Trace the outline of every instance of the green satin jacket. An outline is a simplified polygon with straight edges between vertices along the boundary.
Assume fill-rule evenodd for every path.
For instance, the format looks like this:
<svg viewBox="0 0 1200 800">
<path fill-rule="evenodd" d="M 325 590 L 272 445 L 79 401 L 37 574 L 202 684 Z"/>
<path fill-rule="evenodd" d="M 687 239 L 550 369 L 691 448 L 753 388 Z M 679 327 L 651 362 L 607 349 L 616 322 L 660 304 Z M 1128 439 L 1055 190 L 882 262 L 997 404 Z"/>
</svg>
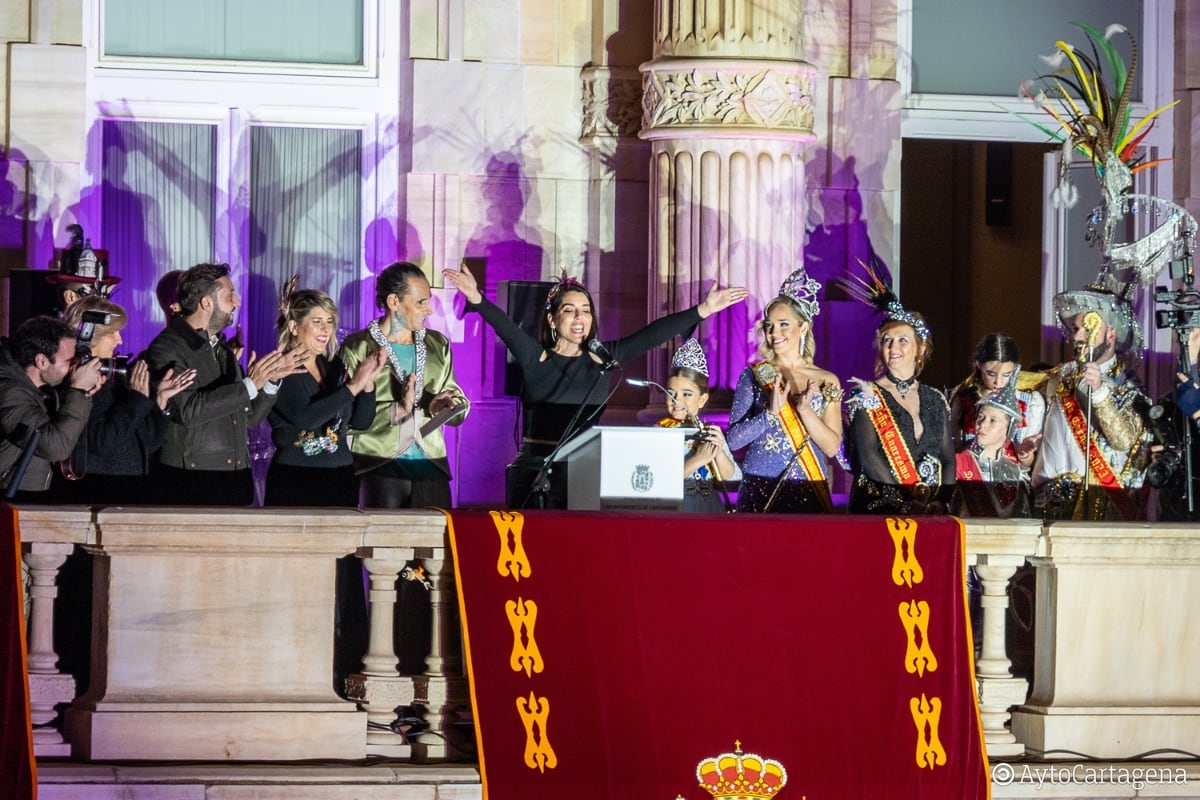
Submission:
<svg viewBox="0 0 1200 800">
<path fill-rule="evenodd" d="M 350 446 L 358 470 L 363 471 L 382 465 L 399 455 L 400 441 L 399 427 L 392 424 L 392 409 L 397 399 L 398 381 L 390 365 L 377 375 L 375 393 L 376 411 L 373 422 L 366 430 L 350 431 Z M 462 396 L 466 411 L 447 424 L 460 425 L 469 412 L 469 402 L 456 381 L 448 339 L 438 331 L 426 330 L 426 359 L 421 392 L 416 404 L 420 414 L 419 425 L 430 419 L 429 405 L 434 395 L 451 389 Z M 366 329 L 348 336 L 338 353 L 350 375 L 365 357 L 379 347 Z M 451 477 L 443 433 L 440 427 L 422 439 L 419 445 L 426 458 Z"/>
</svg>

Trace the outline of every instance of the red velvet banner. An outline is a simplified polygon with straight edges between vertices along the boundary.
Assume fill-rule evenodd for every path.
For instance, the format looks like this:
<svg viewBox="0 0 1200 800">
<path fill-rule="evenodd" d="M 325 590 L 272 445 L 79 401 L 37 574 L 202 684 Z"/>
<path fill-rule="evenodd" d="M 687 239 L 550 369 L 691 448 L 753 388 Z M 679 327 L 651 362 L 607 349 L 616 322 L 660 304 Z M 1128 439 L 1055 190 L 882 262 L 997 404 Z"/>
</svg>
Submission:
<svg viewBox="0 0 1200 800">
<path fill-rule="evenodd" d="M 22 800 L 36 799 L 36 765 L 34 760 L 28 686 L 24 618 L 23 583 L 21 573 L 21 548 L 16 509 L 4 503 L 0 508 L 0 589 L 3 593 L 0 638 L 3 648 L 3 710 L 0 714 L 0 788 L 5 792 L 2 796 Z"/>
<path fill-rule="evenodd" d="M 990 790 L 975 693 L 972 646 L 965 602 L 963 530 L 955 518 L 904 519 L 674 514 L 453 512 L 451 525 L 485 798 L 495 800 L 752 796 L 823 799 L 986 798 Z"/>
</svg>

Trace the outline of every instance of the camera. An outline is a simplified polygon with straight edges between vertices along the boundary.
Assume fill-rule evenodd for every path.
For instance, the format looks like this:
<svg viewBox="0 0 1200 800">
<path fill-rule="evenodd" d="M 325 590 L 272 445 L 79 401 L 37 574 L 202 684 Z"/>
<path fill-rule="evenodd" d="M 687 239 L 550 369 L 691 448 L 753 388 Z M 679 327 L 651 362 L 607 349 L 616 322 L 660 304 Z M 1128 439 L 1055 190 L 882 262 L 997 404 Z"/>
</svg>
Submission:
<svg viewBox="0 0 1200 800">
<path fill-rule="evenodd" d="M 76 335 L 76 349 L 77 363 L 81 365 L 90 361 L 95 357 L 92 352 L 91 345 L 97 327 L 109 324 L 111 320 L 111 314 L 105 312 L 93 310 L 88 310 L 83 313 Z M 110 358 L 102 358 L 99 370 L 100 374 L 107 378 L 117 375 L 124 377 L 128 375 L 129 356 L 115 355 Z"/>
<path fill-rule="evenodd" d="M 1186 423 L 1171 397 L 1165 397 L 1150 408 L 1147 415 L 1149 421 L 1148 426 L 1155 444 L 1162 447 L 1146 469 L 1146 481 L 1154 488 L 1159 489 L 1182 483 L 1176 479 L 1181 477 L 1180 468 L 1183 462 L 1185 444 L 1180 433 L 1180 425 Z"/>
<path fill-rule="evenodd" d="M 1155 303 L 1171 306 L 1169 308 L 1155 310 L 1156 328 L 1161 329 L 1171 328 L 1179 332 L 1186 332 L 1200 327 L 1200 292 L 1194 288 L 1195 277 L 1190 255 L 1170 263 L 1170 276 L 1172 280 L 1180 280 L 1185 285 L 1175 291 L 1159 285 L 1155 290 Z"/>
</svg>

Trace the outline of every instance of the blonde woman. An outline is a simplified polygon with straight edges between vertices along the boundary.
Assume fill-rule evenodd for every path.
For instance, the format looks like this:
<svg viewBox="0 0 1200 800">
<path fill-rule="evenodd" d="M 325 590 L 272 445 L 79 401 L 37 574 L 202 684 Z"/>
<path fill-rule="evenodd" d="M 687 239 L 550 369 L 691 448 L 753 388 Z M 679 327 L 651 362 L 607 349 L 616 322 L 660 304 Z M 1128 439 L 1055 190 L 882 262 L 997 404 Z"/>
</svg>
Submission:
<svg viewBox="0 0 1200 800">
<path fill-rule="evenodd" d="M 268 417 L 276 450 L 267 474 L 264 506 L 357 506 L 358 486 L 347 438 L 347 428 L 368 428 L 375 414 L 375 379 L 387 361 L 379 350 L 360 362 L 349 375 L 340 358 L 335 355 L 338 312 L 329 295 L 312 289 L 293 290 L 294 280 L 282 296 L 277 324 L 280 351 L 302 348 L 307 352 L 303 372 L 283 378 L 275 403 Z"/>
</svg>

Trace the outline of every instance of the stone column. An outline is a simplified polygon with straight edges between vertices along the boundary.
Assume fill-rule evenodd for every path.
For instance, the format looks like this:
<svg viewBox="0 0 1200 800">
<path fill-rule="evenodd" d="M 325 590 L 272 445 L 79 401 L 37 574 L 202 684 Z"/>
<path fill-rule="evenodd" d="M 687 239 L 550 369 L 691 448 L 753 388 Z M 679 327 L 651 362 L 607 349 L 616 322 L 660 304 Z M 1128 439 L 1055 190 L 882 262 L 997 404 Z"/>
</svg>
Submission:
<svg viewBox="0 0 1200 800">
<path fill-rule="evenodd" d="M 70 746 L 52 724 L 58 715 L 58 706 L 72 701 L 76 694 L 75 678 L 58 670 L 58 656 L 53 644 L 53 623 L 58 592 L 56 581 L 59 570 L 74 548 L 70 543 L 34 542 L 24 546 L 23 560 L 30 572 L 30 605 L 28 635 L 28 660 L 30 705 L 35 756 L 70 756 Z"/>
<path fill-rule="evenodd" d="M 347 677 L 345 689 L 348 698 L 357 702 L 367 713 L 367 754 L 393 757 L 408 757 L 412 750 L 403 736 L 393 730 L 397 707 L 410 705 L 414 702 L 413 679 L 399 674 L 394 635 L 395 606 L 398 598 L 397 579 L 414 553 L 413 548 L 365 547 L 356 551 L 369 575 L 369 631 L 368 652 L 364 655 L 361 673 Z"/>
<path fill-rule="evenodd" d="M 983 615 L 981 656 L 977 663 L 976 673 L 980 713 L 988 757 L 1016 757 L 1024 755 L 1024 745 L 1018 742 L 1009 729 L 1012 707 L 1024 703 L 1028 690 L 1028 681 L 1011 676 L 1011 662 L 1006 652 L 1006 623 L 1009 607 L 1008 585 L 1017 568 L 1025 562 L 1024 556 L 982 555 L 975 567 L 983 588 L 982 604 Z"/>
<path fill-rule="evenodd" d="M 431 735 L 420 737 L 412 746 L 414 760 L 423 761 L 447 760 L 461 754 L 462 735 L 456 726 L 458 709 L 470 706 L 468 684 L 462 673 L 461 642 L 458 626 L 457 595 L 453 563 L 446 548 L 430 548 L 422 559 L 429 585 L 432 618 L 430 649 L 424 673 L 413 678 L 415 703 L 424 707 L 424 717 Z"/>
<path fill-rule="evenodd" d="M 754 349 L 753 323 L 786 276 L 802 262 L 805 220 L 803 144 L 813 141 L 813 67 L 802 60 L 802 0 L 656 0 L 653 60 L 643 65 L 643 118 L 640 136 L 651 142 L 650 246 L 648 280 L 650 318 L 689 307 L 702 300 L 711 283 L 748 286 L 752 300 L 703 325 L 699 335 L 709 360 L 710 385 L 732 388 Z M 651 360 L 650 373 L 658 379 L 664 378 L 666 358 Z"/>
</svg>

